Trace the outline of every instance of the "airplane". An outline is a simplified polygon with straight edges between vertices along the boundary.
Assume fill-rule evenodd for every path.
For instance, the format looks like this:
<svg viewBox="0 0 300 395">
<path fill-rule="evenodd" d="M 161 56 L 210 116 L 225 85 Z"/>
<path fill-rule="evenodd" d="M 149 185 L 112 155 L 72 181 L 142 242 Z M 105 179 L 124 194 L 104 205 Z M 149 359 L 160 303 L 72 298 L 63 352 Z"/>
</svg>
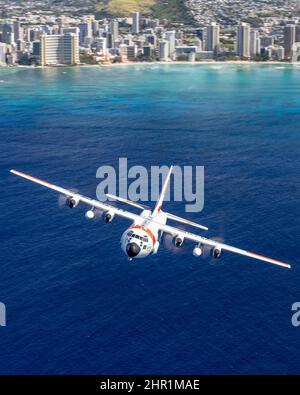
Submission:
<svg viewBox="0 0 300 395">
<path fill-rule="evenodd" d="M 89 210 L 85 212 L 85 217 L 90 220 L 95 218 L 96 214 L 100 214 L 105 223 L 110 223 L 117 216 L 130 220 L 132 223 L 130 227 L 126 229 L 121 238 L 121 248 L 130 260 L 140 258 L 144 258 L 157 253 L 162 239 L 163 234 L 171 235 L 175 247 L 180 248 L 185 240 L 194 241 L 193 255 L 198 258 L 203 254 L 204 248 L 209 249 L 213 258 L 219 258 L 223 250 L 238 254 L 284 267 L 291 268 L 289 264 L 225 244 L 215 240 L 206 238 L 202 236 L 168 225 L 166 221 L 171 220 L 203 230 L 207 231 L 209 229 L 204 226 L 177 216 L 162 210 L 162 206 L 169 183 L 173 167 L 172 165 L 163 184 L 161 193 L 153 211 L 140 204 L 118 196 L 107 194 L 107 198 L 133 206 L 142 210 L 139 215 L 85 196 L 71 190 L 60 187 L 17 170 L 12 169 L 10 172 L 23 178 L 53 190 L 64 196 L 65 200 L 67 206 L 72 209 L 76 207 L 81 203 L 90 206 Z"/>
</svg>

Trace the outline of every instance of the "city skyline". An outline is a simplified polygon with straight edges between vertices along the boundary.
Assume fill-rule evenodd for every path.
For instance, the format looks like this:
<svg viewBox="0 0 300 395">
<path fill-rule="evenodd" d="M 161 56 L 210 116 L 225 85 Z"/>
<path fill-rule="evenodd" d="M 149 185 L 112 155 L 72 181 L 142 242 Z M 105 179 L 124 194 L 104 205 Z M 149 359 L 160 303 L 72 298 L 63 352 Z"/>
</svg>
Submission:
<svg viewBox="0 0 300 395">
<path fill-rule="evenodd" d="M 175 61 L 217 61 L 242 60 L 265 61 L 297 61 L 300 51 L 298 19 L 288 21 L 279 27 L 253 27 L 250 23 L 242 22 L 235 26 L 225 28 L 214 22 L 200 28 L 177 27 L 164 20 L 144 18 L 136 10 L 127 18 L 114 18 L 98 20 L 94 15 L 86 15 L 81 17 L 61 16 L 53 18 L 45 16 L 43 23 L 33 23 L 36 16 L 27 16 L 2 20 L 0 24 L 0 65 L 38 65 L 42 66 L 51 65 L 69 65 L 126 62 L 149 61 L 171 62 Z"/>
</svg>

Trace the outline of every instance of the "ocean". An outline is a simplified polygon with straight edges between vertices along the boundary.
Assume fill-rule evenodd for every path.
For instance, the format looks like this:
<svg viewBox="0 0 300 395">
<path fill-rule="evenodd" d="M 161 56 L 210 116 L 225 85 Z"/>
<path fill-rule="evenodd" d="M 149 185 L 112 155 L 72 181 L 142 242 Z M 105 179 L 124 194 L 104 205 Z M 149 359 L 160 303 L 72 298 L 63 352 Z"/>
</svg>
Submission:
<svg viewBox="0 0 300 395">
<path fill-rule="evenodd" d="M 1 170 L 0 229 L 0 301 L 6 305 L 7 325 L 0 328 L 0 374 L 255 374 L 300 373 L 300 327 L 291 326 L 292 304 L 300 300 L 299 222 L 300 174 L 300 67 L 296 65 L 154 65 L 103 67 L 87 67 L 34 69 L 26 68 L 0 68 L 0 166 Z M 185 213 L 184 202 L 166 202 L 164 208 L 168 211 L 208 226 L 205 236 L 222 238 L 226 243 L 288 262 L 293 266 L 291 270 L 228 253 L 216 261 L 192 257 L 192 243 L 186 243 L 178 255 L 161 246 L 158 254 L 147 259 L 129 262 L 120 249 L 119 241 L 122 233 L 130 224 L 124 219 L 116 218 L 109 224 L 84 219 L 85 208 L 80 205 L 74 210 L 58 208 L 56 193 L 9 174 L 9 169 L 15 168 L 65 187 L 76 187 L 82 194 L 94 197 L 99 181 L 96 177 L 97 167 L 104 165 L 118 166 L 119 157 L 128 157 L 128 166 L 177 165 L 205 166 L 205 208 L 200 213 Z"/>
</svg>

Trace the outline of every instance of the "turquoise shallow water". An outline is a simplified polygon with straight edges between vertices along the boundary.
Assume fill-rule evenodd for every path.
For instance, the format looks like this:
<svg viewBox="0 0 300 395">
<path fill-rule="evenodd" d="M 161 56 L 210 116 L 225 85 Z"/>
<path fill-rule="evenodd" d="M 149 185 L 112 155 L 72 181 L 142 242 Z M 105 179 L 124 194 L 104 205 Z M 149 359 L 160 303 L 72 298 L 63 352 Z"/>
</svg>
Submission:
<svg viewBox="0 0 300 395">
<path fill-rule="evenodd" d="M 300 67 L 287 65 L 169 65 L 138 66 L 102 68 L 0 69 L 0 135 L 1 197 L 0 258 L 1 262 L 0 299 L 7 307 L 7 327 L 0 327 L 0 373 L 299 373 L 299 352 L 300 329 L 291 326 L 291 305 L 300 298 L 299 239 Z M 186 245 L 180 254 L 174 255 L 162 248 L 159 254 L 143 261 L 129 263 L 119 249 L 119 237 L 129 223 L 120 219 L 108 224 L 86 222 L 82 206 L 73 212 L 57 209 L 56 195 L 17 179 L 7 172 L 13 167 L 67 187 L 77 187 L 82 193 L 94 196 L 97 184 L 96 169 L 103 164 L 118 165 L 118 157 L 127 157 L 129 166 L 137 164 L 145 166 L 169 164 L 205 166 L 205 210 L 187 216 L 209 227 L 208 236 L 221 237 L 228 243 L 287 261 L 294 266 L 290 271 L 228 254 L 215 264 L 209 260 L 196 259 L 191 255 L 192 245 Z M 166 203 L 166 210 L 185 216 L 183 202 Z"/>
</svg>

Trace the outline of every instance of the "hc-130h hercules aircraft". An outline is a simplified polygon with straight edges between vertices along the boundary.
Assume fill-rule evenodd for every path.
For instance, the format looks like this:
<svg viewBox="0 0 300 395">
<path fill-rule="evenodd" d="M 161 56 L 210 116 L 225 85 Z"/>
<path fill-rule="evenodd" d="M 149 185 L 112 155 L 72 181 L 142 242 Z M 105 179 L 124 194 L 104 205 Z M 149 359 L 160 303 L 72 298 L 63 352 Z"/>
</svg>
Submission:
<svg viewBox="0 0 300 395">
<path fill-rule="evenodd" d="M 232 252 L 252 258 L 288 268 L 290 268 L 289 264 L 254 253 L 224 244 L 212 239 L 197 235 L 166 224 L 168 219 L 204 230 L 209 230 L 204 226 L 166 212 L 162 210 L 162 205 L 168 186 L 173 167 L 171 166 L 163 185 L 161 193 L 153 211 L 149 210 L 140 204 L 111 194 L 107 194 L 108 198 L 133 206 L 142 210 L 139 215 L 116 207 L 82 195 L 70 190 L 54 185 L 50 183 L 16 170 L 9 170 L 14 174 L 41 185 L 54 190 L 65 197 L 66 205 L 70 208 L 75 208 L 80 203 L 88 204 L 90 208 L 85 215 L 87 219 L 94 219 L 95 215 L 100 213 L 105 223 L 111 222 L 116 215 L 132 221 L 132 225 L 124 232 L 121 238 L 121 247 L 129 259 L 138 258 L 144 258 L 152 254 L 156 254 L 158 250 L 163 234 L 169 234 L 173 239 L 174 246 L 178 248 L 182 246 L 184 240 L 189 240 L 195 243 L 193 250 L 193 255 L 199 257 L 202 255 L 204 248 L 209 249 L 213 258 L 219 258 L 221 254 L 222 250 Z"/>
</svg>

